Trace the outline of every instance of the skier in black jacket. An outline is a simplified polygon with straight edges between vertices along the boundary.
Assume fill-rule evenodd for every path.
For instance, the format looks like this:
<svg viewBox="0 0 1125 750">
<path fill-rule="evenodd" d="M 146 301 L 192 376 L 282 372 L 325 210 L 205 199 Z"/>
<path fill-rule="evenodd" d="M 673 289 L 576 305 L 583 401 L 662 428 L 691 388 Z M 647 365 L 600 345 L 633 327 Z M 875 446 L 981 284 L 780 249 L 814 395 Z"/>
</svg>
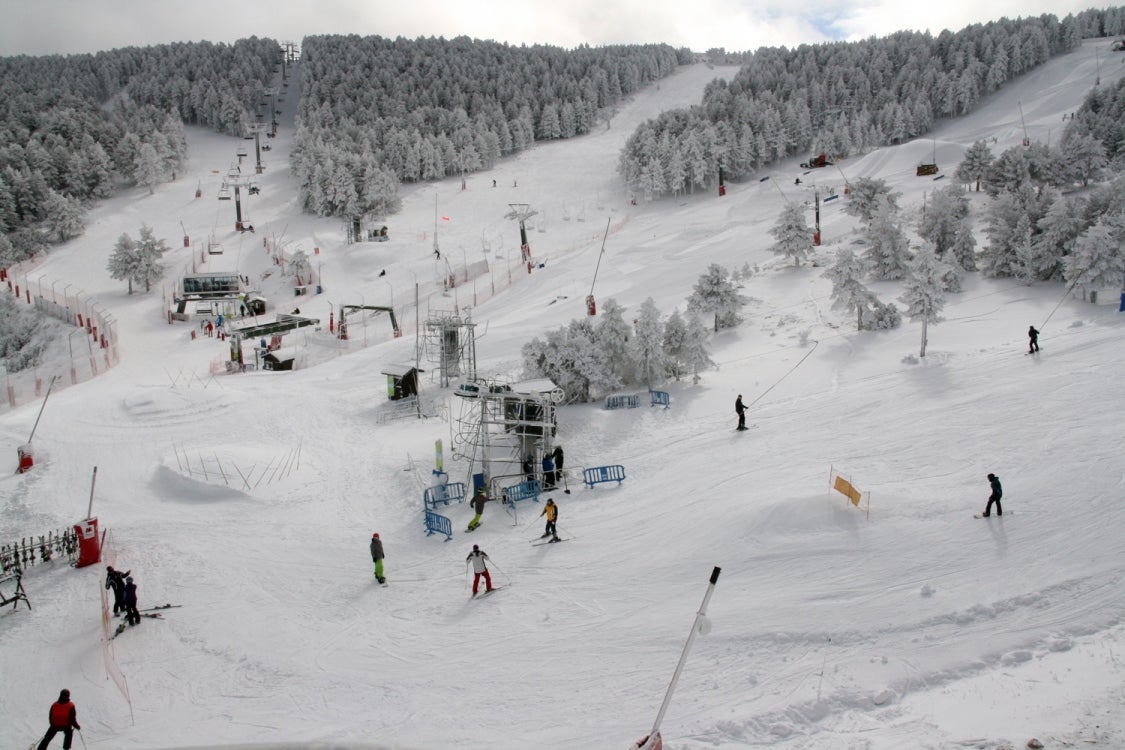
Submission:
<svg viewBox="0 0 1125 750">
<path fill-rule="evenodd" d="M 989 473 L 987 477 L 990 483 L 991 491 L 983 516 L 989 518 L 993 504 L 995 504 L 998 517 L 1003 515 L 1001 503 L 1002 489 L 999 478 L 994 473 Z"/>
<path fill-rule="evenodd" d="M 131 574 L 131 570 L 123 573 L 115 570 L 112 566 L 107 566 L 107 572 L 105 584 L 105 589 L 113 591 L 114 601 L 113 612 L 115 616 L 125 609 L 124 602 L 125 578 Z"/>
<path fill-rule="evenodd" d="M 1029 353 L 1039 352 L 1038 338 L 1039 333 L 1033 326 L 1029 326 L 1028 332 L 1029 342 Z"/>
</svg>

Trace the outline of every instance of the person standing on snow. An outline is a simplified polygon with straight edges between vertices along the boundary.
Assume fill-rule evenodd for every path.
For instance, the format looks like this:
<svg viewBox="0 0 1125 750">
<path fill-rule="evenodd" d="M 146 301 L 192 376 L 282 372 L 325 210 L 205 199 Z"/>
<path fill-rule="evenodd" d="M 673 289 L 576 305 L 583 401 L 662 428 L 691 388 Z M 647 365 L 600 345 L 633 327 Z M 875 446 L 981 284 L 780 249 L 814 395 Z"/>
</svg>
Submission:
<svg viewBox="0 0 1125 750">
<path fill-rule="evenodd" d="M 742 400 L 742 395 L 739 394 L 735 403 L 735 410 L 738 417 L 738 423 L 737 430 L 746 430 L 747 428 L 745 424 L 745 407 Z"/>
<path fill-rule="evenodd" d="M 124 573 L 117 571 L 111 566 L 107 566 L 107 573 L 106 577 L 105 588 L 113 591 L 114 598 L 113 613 L 115 616 L 125 609 L 124 604 L 124 596 L 125 578 L 130 575 L 131 571 L 127 571 Z"/>
<path fill-rule="evenodd" d="M 556 481 L 555 466 L 552 454 L 545 454 L 542 460 L 542 466 L 544 479 L 543 490 L 553 489 Z"/>
<path fill-rule="evenodd" d="M 556 523 L 558 515 L 558 506 L 554 503 L 553 499 L 548 499 L 546 505 L 540 515 L 541 516 L 546 515 L 546 524 L 545 531 L 540 538 L 552 537 L 552 541 L 559 541 L 556 528 Z"/>
<path fill-rule="evenodd" d="M 57 733 L 62 732 L 64 736 L 63 749 L 70 750 L 74 728 L 80 730 L 76 717 L 76 707 L 70 699 L 70 692 L 67 688 L 60 691 L 58 700 L 49 708 L 49 728 L 37 747 L 37 750 L 46 750 Z"/>
<path fill-rule="evenodd" d="M 381 584 L 385 583 L 385 578 L 383 572 L 383 566 L 384 552 L 380 536 L 377 532 L 373 534 L 370 544 L 370 550 L 372 559 L 374 563 L 374 574 L 378 582 Z"/>
<path fill-rule="evenodd" d="M 994 473 L 989 473 L 987 477 L 990 483 L 991 491 L 983 517 L 989 517 L 994 503 L 999 517 L 1003 515 L 1001 503 L 1002 489 L 999 478 Z"/>
<path fill-rule="evenodd" d="M 478 592 L 480 578 L 483 576 L 486 584 L 486 593 L 493 590 L 490 573 L 485 562 L 490 559 L 486 553 L 477 545 L 473 544 L 473 550 L 466 558 L 467 564 L 471 561 L 473 566 L 474 578 L 472 593 L 475 597 Z"/>
<path fill-rule="evenodd" d="M 124 589 L 123 600 L 124 607 L 126 614 L 126 622 L 131 625 L 135 625 L 139 624 L 141 617 L 137 608 L 137 587 L 132 577 L 126 577 Z"/>
<path fill-rule="evenodd" d="M 1039 350 L 1038 339 L 1039 333 L 1033 326 L 1029 326 L 1028 332 L 1029 342 L 1029 353 L 1038 352 Z"/>
<path fill-rule="evenodd" d="M 471 502 L 475 515 L 467 527 L 467 531 L 472 531 L 481 525 L 481 518 L 485 504 L 491 499 L 487 497 L 485 489 L 482 485 L 477 491 Z"/>
</svg>

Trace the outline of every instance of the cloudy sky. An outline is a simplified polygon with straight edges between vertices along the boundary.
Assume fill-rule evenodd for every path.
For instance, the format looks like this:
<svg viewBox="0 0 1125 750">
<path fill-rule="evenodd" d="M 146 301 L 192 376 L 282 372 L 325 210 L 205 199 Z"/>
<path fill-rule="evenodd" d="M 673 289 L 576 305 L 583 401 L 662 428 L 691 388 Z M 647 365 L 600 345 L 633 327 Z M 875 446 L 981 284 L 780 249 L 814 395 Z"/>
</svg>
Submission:
<svg viewBox="0 0 1125 750">
<path fill-rule="evenodd" d="M 1060 18 L 1096 5 L 1087 0 L 949 0 L 939 3 L 899 0 L 814 0 L 808 3 L 785 0 L 573 0 L 562 2 L 531 0 L 324 0 L 313 2 L 281 0 L 191 0 L 187 2 L 150 2 L 143 0 L 0 0 L 0 55 L 74 53 L 182 41 L 228 42 L 251 36 L 297 41 L 307 34 L 352 34 L 415 38 L 421 36 L 467 36 L 516 44 L 593 45 L 660 42 L 702 51 L 715 46 L 733 50 L 862 38 L 906 29 L 939 31 L 997 19 L 1051 13 Z"/>
</svg>

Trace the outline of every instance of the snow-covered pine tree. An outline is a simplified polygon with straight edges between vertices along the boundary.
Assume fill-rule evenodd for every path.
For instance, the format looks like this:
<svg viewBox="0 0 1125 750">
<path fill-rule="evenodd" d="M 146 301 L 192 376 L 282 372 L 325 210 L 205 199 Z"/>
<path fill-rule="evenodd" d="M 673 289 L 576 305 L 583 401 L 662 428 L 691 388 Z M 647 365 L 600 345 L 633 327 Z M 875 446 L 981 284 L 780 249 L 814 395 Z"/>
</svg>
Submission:
<svg viewBox="0 0 1125 750">
<path fill-rule="evenodd" d="M 966 248 L 958 247 L 959 243 L 964 242 L 966 237 L 972 238 L 971 232 L 966 233 L 961 231 L 968 223 L 970 212 L 968 200 L 959 185 L 951 184 L 942 189 L 934 191 L 926 205 L 924 213 L 917 232 L 921 238 L 932 243 L 938 256 L 947 262 L 954 262 L 960 266 L 963 260 L 970 260 L 975 246 L 975 240 Z"/>
<path fill-rule="evenodd" d="M 807 258 L 814 248 L 814 236 L 815 232 L 807 223 L 804 204 L 796 202 L 787 202 L 783 207 L 774 226 L 769 230 L 771 235 L 778 241 L 771 248 L 774 252 L 787 258 L 793 258 L 795 266 L 800 265 L 801 260 Z"/>
<path fill-rule="evenodd" d="M 137 184 L 147 188 L 150 195 L 154 193 L 154 188 L 161 180 L 163 173 L 163 163 L 157 151 L 153 145 L 144 143 L 139 146 L 135 157 L 133 175 Z"/>
<path fill-rule="evenodd" d="M 635 362 L 632 356 L 633 350 L 630 344 L 632 328 L 624 319 L 624 308 L 614 298 L 608 298 L 601 304 L 594 330 L 596 341 L 604 356 L 613 377 L 606 383 L 594 382 L 595 387 L 605 386 L 605 390 L 612 390 L 635 382 Z"/>
<path fill-rule="evenodd" d="M 866 271 L 866 266 L 850 249 L 844 248 L 838 251 L 836 261 L 823 275 L 833 282 L 832 298 L 834 307 L 849 312 L 855 311 L 858 331 L 863 329 L 863 313 L 871 294 L 861 280 Z"/>
<path fill-rule="evenodd" d="M 1102 174 L 1108 163 L 1105 145 L 1096 137 L 1088 133 L 1072 135 L 1068 133 L 1061 145 L 1062 157 L 1061 161 L 1066 170 L 1065 177 L 1071 181 L 1080 181 L 1083 186 L 1088 186 L 1091 181 L 1100 179 Z"/>
<path fill-rule="evenodd" d="M 1063 196 L 1056 196 L 1045 213 L 1036 224 L 1037 232 L 1034 238 L 1034 273 L 1040 281 L 1054 281 L 1062 279 L 1062 270 L 1064 258 L 1071 252 L 1075 242 L 1085 227 L 1079 202 Z"/>
<path fill-rule="evenodd" d="M 137 274 L 139 263 L 139 255 L 136 241 L 132 239 L 128 233 L 124 233 L 117 239 L 107 265 L 111 279 L 127 281 L 129 295 L 133 294 L 133 281 Z"/>
<path fill-rule="evenodd" d="M 678 381 L 687 373 L 688 369 L 684 361 L 684 353 L 687 343 L 687 324 L 678 309 L 674 309 L 665 322 L 662 343 L 666 374 Z"/>
<path fill-rule="evenodd" d="M 700 374 L 704 369 L 714 366 L 714 362 L 710 358 L 707 346 L 709 332 L 702 319 L 699 315 L 689 313 L 687 324 L 687 334 L 682 354 L 684 364 L 693 377 L 693 383 L 697 384 L 700 380 Z"/>
<path fill-rule="evenodd" d="M 636 364 L 637 380 L 650 390 L 663 381 L 667 369 L 663 347 L 665 328 L 661 315 L 652 297 L 648 297 L 640 306 L 637 318 L 634 322 L 634 335 L 630 342 L 631 358 Z"/>
<path fill-rule="evenodd" d="M 996 197 L 989 209 L 985 231 L 989 239 L 988 245 L 983 248 L 979 256 L 981 271 L 987 276 L 997 278 L 1020 276 L 1022 265 L 1017 253 L 1017 247 L 1023 238 L 1021 219 L 1027 220 L 1027 226 L 1033 226 L 1037 218 L 1037 203 L 1034 191 L 1029 182 L 1012 192 L 1003 192 Z"/>
<path fill-rule="evenodd" d="M 700 277 L 687 301 L 687 311 L 689 315 L 694 313 L 699 316 L 713 317 L 715 333 L 722 328 L 734 327 L 742 322 L 740 312 L 747 302 L 747 298 L 740 294 L 736 286 L 730 279 L 729 271 L 720 265 L 712 263 L 705 274 Z"/>
<path fill-rule="evenodd" d="M 146 292 L 150 292 L 152 283 L 160 280 L 165 275 L 165 270 L 160 261 L 169 247 L 164 239 L 156 239 L 153 233 L 153 229 L 147 225 L 142 224 L 136 245 L 137 263 L 134 279 L 139 283 L 143 283 Z"/>
<path fill-rule="evenodd" d="M 75 198 L 61 194 L 50 188 L 43 204 L 45 215 L 44 225 L 50 237 L 53 242 L 64 242 L 80 235 L 84 232 L 85 228 L 84 218 L 86 213 L 80 202 Z"/>
<path fill-rule="evenodd" d="M 967 149 L 955 172 L 955 177 L 960 183 L 972 185 L 975 190 L 979 192 L 981 181 L 985 179 L 991 170 L 994 157 L 987 141 L 978 140 Z"/>
<path fill-rule="evenodd" d="M 893 203 L 888 195 L 884 194 L 878 197 L 871 211 L 871 218 L 867 221 L 864 234 L 868 247 L 864 254 L 864 259 L 875 278 L 882 280 L 895 280 L 903 278 L 907 275 L 907 267 L 910 260 L 910 246 L 901 225 L 897 207 Z"/>
<path fill-rule="evenodd" d="M 1125 212 L 1115 212 L 1101 216 L 1096 223 L 1079 236 L 1070 255 L 1065 258 L 1064 273 L 1067 282 L 1082 289 L 1083 299 L 1088 299 L 1089 293 L 1108 288 L 1118 288 L 1125 271 Z"/>
<path fill-rule="evenodd" d="M 900 299 L 906 306 L 906 312 L 912 321 L 922 321 L 920 357 L 925 357 L 928 324 L 940 321 L 940 314 L 944 306 L 945 296 L 945 286 L 944 277 L 947 270 L 946 265 L 938 259 L 931 244 L 927 243 L 916 252 L 909 266 L 909 273 L 904 282 L 904 291 Z"/>
<path fill-rule="evenodd" d="M 845 202 L 844 209 L 849 215 L 856 216 L 862 221 L 869 222 L 883 199 L 897 212 L 897 199 L 902 194 L 892 192 L 887 182 L 883 179 L 862 177 L 851 183 L 850 195 Z"/>
<path fill-rule="evenodd" d="M 994 198 L 1003 193 L 1013 193 L 1030 184 L 1031 180 L 1030 167 L 1027 157 L 1022 147 L 1015 146 L 1003 151 L 993 164 L 986 178 L 986 192 Z"/>
</svg>

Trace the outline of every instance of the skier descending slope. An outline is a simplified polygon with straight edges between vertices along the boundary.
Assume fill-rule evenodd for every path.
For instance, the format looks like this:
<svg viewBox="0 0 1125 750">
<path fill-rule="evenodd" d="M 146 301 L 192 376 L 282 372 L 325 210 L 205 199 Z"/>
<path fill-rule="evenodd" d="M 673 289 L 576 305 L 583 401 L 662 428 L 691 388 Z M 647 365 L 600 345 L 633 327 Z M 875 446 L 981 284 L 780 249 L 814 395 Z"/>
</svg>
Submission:
<svg viewBox="0 0 1125 750">
<path fill-rule="evenodd" d="M 486 563 L 489 559 L 488 555 L 479 546 L 474 544 L 472 552 L 466 557 L 467 565 L 470 561 L 473 567 L 474 575 L 474 579 L 472 592 L 474 597 L 478 594 L 480 578 L 483 576 L 486 584 L 486 593 L 491 592 L 493 589 L 490 572 Z"/>
</svg>

